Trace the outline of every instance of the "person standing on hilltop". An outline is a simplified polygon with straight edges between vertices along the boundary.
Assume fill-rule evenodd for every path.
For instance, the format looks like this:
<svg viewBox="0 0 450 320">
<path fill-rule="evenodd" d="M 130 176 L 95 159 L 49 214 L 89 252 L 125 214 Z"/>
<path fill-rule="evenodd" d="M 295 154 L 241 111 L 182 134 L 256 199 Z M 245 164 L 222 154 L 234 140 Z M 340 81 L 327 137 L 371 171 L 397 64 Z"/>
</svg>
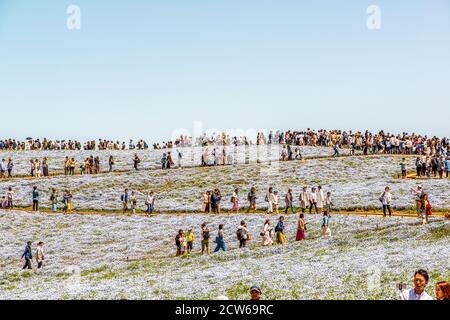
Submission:
<svg viewBox="0 0 450 320">
<path fill-rule="evenodd" d="M 133 164 L 133 166 L 136 171 L 138 170 L 138 165 L 141 161 L 137 154 L 136 153 L 133 159 L 134 166 Z"/>
</svg>

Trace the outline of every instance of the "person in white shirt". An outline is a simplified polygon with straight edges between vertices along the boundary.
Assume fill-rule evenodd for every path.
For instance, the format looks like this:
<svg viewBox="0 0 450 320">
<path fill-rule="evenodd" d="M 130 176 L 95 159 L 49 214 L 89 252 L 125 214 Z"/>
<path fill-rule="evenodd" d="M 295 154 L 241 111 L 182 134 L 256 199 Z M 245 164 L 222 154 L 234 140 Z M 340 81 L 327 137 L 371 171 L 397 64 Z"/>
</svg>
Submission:
<svg viewBox="0 0 450 320">
<path fill-rule="evenodd" d="M 385 189 L 383 193 L 381 194 L 379 199 L 382 204 L 384 217 L 386 217 L 386 209 L 388 210 L 390 218 L 392 213 L 390 205 L 391 207 L 392 196 L 390 192 L 390 188 L 389 187 L 385 187 Z"/>
<path fill-rule="evenodd" d="M 321 213 L 323 208 L 324 201 L 325 199 L 323 191 L 321 186 L 318 186 L 317 195 L 317 206 L 319 213 Z"/>
<path fill-rule="evenodd" d="M 313 187 L 311 192 L 309 196 L 309 204 L 310 204 L 309 208 L 309 212 L 311 215 L 313 206 L 315 207 L 315 212 L 318 213 L 317 202 L 316 188 L 314 187 Z"/>
<path fill-rule="evenodd" d="M 268 189 L 268 193 L 266 195 L 265 201 L 268 202 L 268 209 L 267 213 L 269 214 L 273 213 L 273 204 L 275 200 L 273 192 L 273 188 L 271 187 Z"/>
<path fill-rule="evenodd" d="M 400 296 L 401 300 L 433 300 L 433 298 L 425 292 L 425 289 L 428 284 L 429 280 L 429 276 L 426 270 L 421 269 L 416 271 L 414 275 L 414 288 L 407 290 L 400 290 Z"/>
<path fill-rule="evenodd" d="M 273 194 L 273 212 L 274 210 L 277 215 L 279 212 L 278 206 L 279 202 L 279 198 L 278 191 L 274 191 Z"/>
<path fill-rule="evenodd" d="M 307 188 L 308 187 L 304 186 L 302 192 L 301 191 L 299 198 L 300 204 L 301 210 L 302 208 L 302 213 L 305 213 L 308 203 L 308 197 Z"/>
</svg>

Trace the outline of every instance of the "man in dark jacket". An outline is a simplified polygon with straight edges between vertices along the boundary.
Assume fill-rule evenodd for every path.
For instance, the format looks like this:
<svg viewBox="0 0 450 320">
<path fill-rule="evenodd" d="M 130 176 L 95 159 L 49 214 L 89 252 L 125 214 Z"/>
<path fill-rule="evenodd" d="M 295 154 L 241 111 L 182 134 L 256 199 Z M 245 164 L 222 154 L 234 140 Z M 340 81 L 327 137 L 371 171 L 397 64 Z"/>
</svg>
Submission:
<svg viewBox="0 0 450 320">
<path fill-rule="evenodd" d="M 22 269 L 27 269 L 25 268 L 32 269 L 31 263 L 32 255 L 31 244 L 33 243 L 30 241 L 28 241 L 25 249 L 23 254 L 21 258 L 24 259 L 25 259 L 25 264 Z"/>
</svg>

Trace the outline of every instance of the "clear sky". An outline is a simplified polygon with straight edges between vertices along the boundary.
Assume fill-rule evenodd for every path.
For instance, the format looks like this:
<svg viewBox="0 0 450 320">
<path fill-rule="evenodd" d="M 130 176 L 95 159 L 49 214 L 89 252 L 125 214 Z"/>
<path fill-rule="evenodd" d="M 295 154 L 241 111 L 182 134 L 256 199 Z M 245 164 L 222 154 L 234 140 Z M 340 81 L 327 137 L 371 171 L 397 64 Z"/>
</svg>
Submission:
<svg viewBox="0 0 450 320">
<path fill-rule="evenodd" d="M 203 122 L 203 128 L 234 129 L 284 129 L 323 128 L 389 130 L 397 132 L 412 131 L 450 137 L 450 0 L 375 1 L 353 0 L 342 1 L 256 0 L 130 0 L 126 1 L 60 0 L 48 1 L 0 0 L 0 104 L 1 114 L 0 137 L 36 137 L 88 139 L 95 138 L 165 140 L 179 127 L 192 131 L 195 119 Z M 81 30 L 70 31 L 66 26 L 67 8 L 72 3 L 81 8 Z M 368 5 L 377 4 L 381 10 L 381 30 L 369 30 L 366 25 Z"/>
</svg>

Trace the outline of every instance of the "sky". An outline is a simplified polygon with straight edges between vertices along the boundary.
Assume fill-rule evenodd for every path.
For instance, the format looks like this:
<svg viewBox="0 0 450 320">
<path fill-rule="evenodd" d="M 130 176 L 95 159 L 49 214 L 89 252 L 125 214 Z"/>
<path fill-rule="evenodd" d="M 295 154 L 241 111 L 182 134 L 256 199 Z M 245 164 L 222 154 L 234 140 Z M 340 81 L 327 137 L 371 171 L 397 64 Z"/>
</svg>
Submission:
<svg viewBox="0 0 450 320">
<path fill-rule="evenodd" d="M 239 129 L 245 132 L 275 129 L 341 129 L 423 133 L 450 137 L 450 0 L 373 1 L 355 0 L 340 1 L 258 0 L 142 0 L 114 1 L 60 0 L 48 1 L 0 0 L 0 136 L 21 139 L 28 137 L 68 138 L 84 140 L 102 138 L 119 140 L 143 138 L 151 142 L 169 139 L 178 132 L 192 133 L 213 128 L 220 130 Z M 76 4 L 81 11 L 80 30 L 67 29 L 67 7 Z M 380 29 L 374 30 L 367 27 L 369 5 L 378 5 L 381 14 Z"/>
</svg>

